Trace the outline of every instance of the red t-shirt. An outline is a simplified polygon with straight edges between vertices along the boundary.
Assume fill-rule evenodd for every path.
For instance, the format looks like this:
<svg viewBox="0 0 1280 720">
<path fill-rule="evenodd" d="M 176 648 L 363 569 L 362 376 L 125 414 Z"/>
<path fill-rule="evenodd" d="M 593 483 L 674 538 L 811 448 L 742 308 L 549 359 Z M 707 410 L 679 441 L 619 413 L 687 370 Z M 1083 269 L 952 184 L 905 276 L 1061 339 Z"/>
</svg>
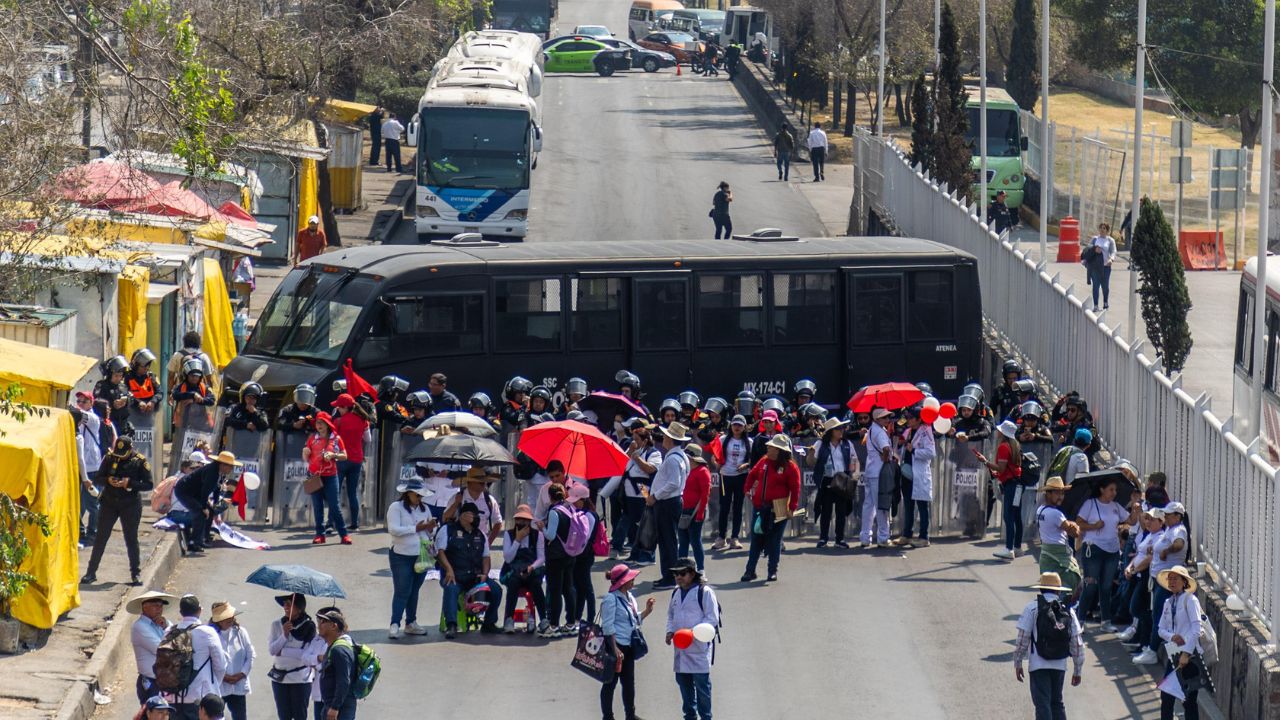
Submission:
<svg viewBox="0 0 1280 720">
<path fill-rule="evenodd" d="M 360 463 L 364 462 L 364 433 L 370 424 L 354 411 L 344 412 L 344 413 L 335 419 L 338 434 L 342 440 L 349 461 Z"/>
<path fill-rule="evenodd" d="M 327 243 L 327 239 L 323 230 L 318 229 L 313 233 L 307 227 L 298 231 L 296 238 L 296 246 L 298 263 L 323 253 Z"/>
<path fill-rule="evenodd" d="M 336 461 L 323 459 L 323 452 L 340 453 L 344 452 L 344 445 L 342 440 L 339 436 L 332 434 L 327 438 L 323 438 L 317 433 L 311 433 L 305 445 L 310 451 L 310 456 L 308 462 L 308 473 L 328 477 L 335 476 L 337 472 Z"/>
<path fill-rule="evenodd" d="M 1001 484 L 1020 478 L 1022 473 L 1021 464 L 1021 457 L 1015 460 L 1011 458 L 1012 451 L 1010 446 L 1006 443 L 1001 443 L 997 449 L 996 460 L 997 466 L 1000 460 L 1007 460 L 1008 462 L 1004 470 L 997 474 L 997 479 Z"/>
<path fill-rule="evenodd" d="M 682 509 L 698 508 L 694 516 L 695 521 L 704 521 L 711 489 L 712 477 L 708 468 L 704 465 L 695 465 L 687 477 L 682 498 Z"/>
</svg>

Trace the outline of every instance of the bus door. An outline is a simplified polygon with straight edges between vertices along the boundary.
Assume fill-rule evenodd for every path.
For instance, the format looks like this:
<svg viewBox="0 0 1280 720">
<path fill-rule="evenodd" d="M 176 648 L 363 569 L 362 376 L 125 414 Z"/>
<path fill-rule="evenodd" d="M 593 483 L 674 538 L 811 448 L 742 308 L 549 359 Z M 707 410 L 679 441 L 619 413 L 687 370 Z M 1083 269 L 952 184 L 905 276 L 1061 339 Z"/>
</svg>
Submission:
<svg viewBox="0 0 1280 720">
<path fill-rule="evenodd" d="M 628 368 L 631 360 L 627 353 L 627 280 L 622 274 L 606 272 L 584 272 L 569 280 L 568 337 L 570 362 L 560 380 L 561 388 L 571 376 L 586 378 L 590 390 L 602 389 L 611 392 L 616 390 L 614 378 L 619 369 Z"/>
<path fill-rule="evenodd" d="M 633 277 L 632 304 L 632 337 L 628 367 L 638 374 L 645 388 L 671 389 L 673 393 L 693 384 L 692 371 L 693 366 L 690 339 L 690 272 L 684 271 L 639 274 Z M 661 397 L 651 397 L 649 404 L 661 403 Z"/>
<path fill-rule="evenodd" d="M 884 268 L 844 269 L 847 316 L 845 337 L 846 347 L 846 365 L 849 389 L 853 392 L 865 385 L 893 381 L 915 382 L 919 379 L 911 376 L 904 350 L 904 275 L 900 269 Z"/>
<path fill-rule="evenodd" d="M 959 337 L 955 270 L 951 267 L 913 267 L 905 271 L 903 286 L 906 371 L 910 382 L 929 382 L 939 398 L 955 400 L 968 377 L 960 371 L 968 371 L 972 339 Z"/>
</svg>

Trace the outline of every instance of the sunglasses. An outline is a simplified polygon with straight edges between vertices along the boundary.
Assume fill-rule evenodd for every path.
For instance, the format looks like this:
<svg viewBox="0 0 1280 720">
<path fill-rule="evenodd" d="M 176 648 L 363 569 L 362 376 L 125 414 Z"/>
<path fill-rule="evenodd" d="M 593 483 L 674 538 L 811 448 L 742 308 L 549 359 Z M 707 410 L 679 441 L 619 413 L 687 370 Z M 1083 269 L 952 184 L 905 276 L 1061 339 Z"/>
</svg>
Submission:
<svg viewBox="0 0 1280 720">
<path fill-rule="evenodd" d="M 674 571 L 674 575 L 681 576 L 693 574 L 694 572 L 693 570 L 684 569 L 680 570 Z"/>
</svg>

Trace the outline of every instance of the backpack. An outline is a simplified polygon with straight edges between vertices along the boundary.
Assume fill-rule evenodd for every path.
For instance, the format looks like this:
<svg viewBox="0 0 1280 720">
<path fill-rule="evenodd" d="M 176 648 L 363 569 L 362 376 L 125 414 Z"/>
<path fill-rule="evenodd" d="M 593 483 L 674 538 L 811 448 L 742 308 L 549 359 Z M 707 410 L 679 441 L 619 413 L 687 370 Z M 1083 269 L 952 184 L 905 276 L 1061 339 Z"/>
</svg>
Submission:
<svg viewBox="0 0 1280 720">
<path fill-rule="evenodd" d="M 1024 452 L 1021 459 L 1021 474 L 1020 479 L 1022 485 L 1038 485 L 1040 481 L 1040 476 L 1042 468 L 1038 458 L 1034 453 Z"/>
<path fill-rule="evenodd" d="M 172 497 L 175 486 L 179 476 L 175 475 L 162 480 L 159 484 L 155 486 L 150 502 L 151 509 L 155 512 L 162 515 L 167 514 L 170 510 L 172 506 Z"/>
<path fill-rule="evenodd" d="M 154 689 L 158 691 L 180 695 L 185 692 L 197 675 L 210 662 L 210 657 L 198 668 L 194 668 L 194 654 L 191 632 L 197 625 L 186 628 L 173 628 L 166 633 L 157 648 L 153 672 L 155 678 Z"/>
<path fill-rule="evenodd" d="M 715 645 L 721 641 L 721 637 L 720 630 L 723 626 L 723 608 L 717 598 L 717 614 L 716 635 L 711 644 L 712 654 L 711 663 L 714 664 L 715 656 Z M 704 610 L 705 585 L 699 584 L 697 591 L 697 597 L 700 611 Z M 679 590 L 673 590 L 671 599 L 674 600 Z"/>
<path fill-rule="evenodd" d="M 334 647 L 340 646 L 351 647 L 355 658 L 354 669 L 355 670 L 351 685 L 351 693 L 358 701 L 367 698 L 374 688 L 381 672 L 381 660 L 370 646 L 353 642 L 349 637 L 344 636 L 335 641 Z"/>
<path fill-rule="evenodd" d="M 591 542 L 592 537 L 591 516 L 589 512 L 563 505 L 558 505 L 555 509 L 560 511 L 569 524 L 569 531 L 562 544 L 567 555 L 573 558 L 581 555 Z"/>
<path fill-rule="evenodd" d="M 1071 618 L 1069 609 L 1059 601 L 1048 602 L 1041 594 L 1037 599 L 1037 613 L 1033 636 L 1033 642 L 1037 655 L 1046 660 L 1066 659 L 1070 653 Z"/>
<path fill-rule="evenodd" d="M 1072 457 L 1075 452 L 1081 451 L 1073 445 L 1066 445 L 1058 450 L 1054 456 L 1049 466 L 1048 477 L 1063 477 L 1065 481 L 1065 473 Z"/>
<path fill-rule="evenodd" d="M 597 517 L 596 526 L 593 534 L 592 547 L 592 552 L 595 557 L 608 557 L 610 550 L 609 539 L 603 523 Z"/>
</svg>

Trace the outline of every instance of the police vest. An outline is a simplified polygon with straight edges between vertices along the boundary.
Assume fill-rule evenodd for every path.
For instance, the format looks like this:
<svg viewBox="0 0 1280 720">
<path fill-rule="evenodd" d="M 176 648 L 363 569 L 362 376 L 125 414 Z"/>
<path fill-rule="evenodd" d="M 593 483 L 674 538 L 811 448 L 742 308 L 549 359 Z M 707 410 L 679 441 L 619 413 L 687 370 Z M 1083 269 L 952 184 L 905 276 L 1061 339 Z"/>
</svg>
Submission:
<svg viewBox="0 0 1280 720">
<path fill-rule="evenodd" d="M 457 522 L 447 525 L 448 538 L 445 553 L 454 572 L 455 577 L 460 578 L 481 575 L 483 568 L 483 560 L 487 551 L 487 536 L 477 529 L 469 533 Z"/>
<path fill-rule="evenodd" d="M 143 401 L 149 400 L 153 398 L 157 391 L 155 380 L 152 374 L 148 373 L 144 377 L 140 383 L 133 375 L 127 377 L 129 392 L 135 399 Z"/>
</svg>

